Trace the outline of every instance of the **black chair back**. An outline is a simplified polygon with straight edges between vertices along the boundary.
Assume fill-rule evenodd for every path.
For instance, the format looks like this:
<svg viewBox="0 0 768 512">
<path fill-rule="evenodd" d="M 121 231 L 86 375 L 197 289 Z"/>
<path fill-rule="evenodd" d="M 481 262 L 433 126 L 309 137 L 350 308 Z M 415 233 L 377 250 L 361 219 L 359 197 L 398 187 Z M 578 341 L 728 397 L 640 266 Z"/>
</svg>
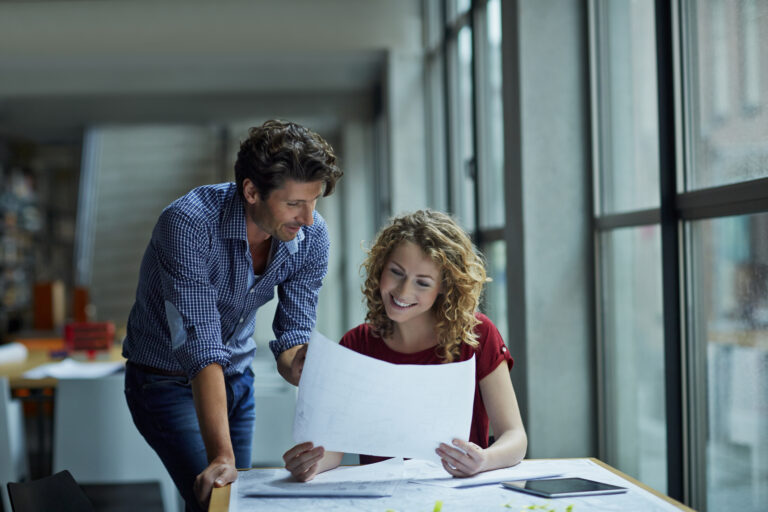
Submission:
<svg viewBox="0 0 768 512">
<path fill-rule="evenodd" d="M 29 482 L 15 483 L 11 482 L 7 484 L 8 491 L 13 512 L 48 512 L 52 511 L 65 512 L 95 512 L 94 507 L 67 469 L 53 475 Z"/>
</svg>

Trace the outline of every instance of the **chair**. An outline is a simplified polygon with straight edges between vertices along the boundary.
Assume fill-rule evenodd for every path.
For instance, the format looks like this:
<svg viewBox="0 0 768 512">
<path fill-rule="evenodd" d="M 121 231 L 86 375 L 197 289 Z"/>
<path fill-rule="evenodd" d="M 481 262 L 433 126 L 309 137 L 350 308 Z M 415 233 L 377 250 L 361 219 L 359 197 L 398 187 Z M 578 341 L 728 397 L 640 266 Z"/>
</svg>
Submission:
<svg viewBox="0 0 768 512">
<path fill-rule="evenodd" d="M 53 448 L 53 473 L 67 468 L 80 484 L 113 484 L 155 481 L 160 483 L 164 511 L 169 512 L 178 512 L 181 502 L 180 497 L 170 476 L 158 457 L 135 427 L 124 396 L 124 374 L 120 373 L 97 379 L 59 379 L 55 398 Z"/>
<path fill-rule="evenodd" d="M 91 512 L 95 510 L 88 498 L 69 472 L 65 470 L 50 476 L 28 482 L 20 483 L 8 482 L 7 488 L 10 499 L 10 506 L 9 511 L 18 512 L 47 512 L 51 511 L 66 512 Z"/>
<path fill-rule="evenodd" d="M 0 500 L 5 511 L 10 511 L 11 507 L 6 488 L 7 483 L 25 480 L 29 475 L 26 448 L 23 412 L 20 400 L 12 400 L 9 382 L 6 377 L 0 377 Z"/>
</svg>

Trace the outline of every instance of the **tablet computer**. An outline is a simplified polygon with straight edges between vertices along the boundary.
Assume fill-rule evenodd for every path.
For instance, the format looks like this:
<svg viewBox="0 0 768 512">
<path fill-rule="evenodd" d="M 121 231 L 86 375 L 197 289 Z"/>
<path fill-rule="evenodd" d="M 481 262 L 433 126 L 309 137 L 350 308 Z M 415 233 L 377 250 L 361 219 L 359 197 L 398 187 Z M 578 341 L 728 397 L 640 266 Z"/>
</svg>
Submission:
<svg viewBox="0 0 768 512">
<path fill-rule="evenodd" d="M 507 488 L 539 496 L 550 498 L 582 496 L 592 495 L 613 494 L 626 492 L 627 488 L 581 478 L 557 478 L 553 479 L 546 479 L 526 480 L 502 482 L 502 485 Z"/>
</svg>

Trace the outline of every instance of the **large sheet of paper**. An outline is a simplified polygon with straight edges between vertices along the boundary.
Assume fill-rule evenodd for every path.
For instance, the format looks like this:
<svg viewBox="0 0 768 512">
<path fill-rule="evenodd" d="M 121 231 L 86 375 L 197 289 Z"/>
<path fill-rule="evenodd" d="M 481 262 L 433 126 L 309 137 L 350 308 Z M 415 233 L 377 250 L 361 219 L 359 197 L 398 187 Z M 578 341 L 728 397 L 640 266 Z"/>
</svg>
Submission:
<svg viewBox="0 0 768 512">
<path fill-rule="evenodd" d="M 435 451 L 440 442 L 450 443 L 453 438 L 467 439 L 469 435 L 475 387 L 475 358 L 463 362 L 434 365 L 395 365 L 359 354 L 319 335 L 315 335 L 309 342 L 308 351 L 300 381 L 292 436 L 296 442 L 312 441 L 316 446 L 324 446 L 325 450 L 381 456 L 440 460 Z"/>
<path fill-rule="evenodd" d="M 238 494 L 240 499 L 236 502 L 230 497 L 230 512 L 247 512 L 253 511 L 290 512 L 309 510 L 316 512 L 347 512 L 369 510 L 384 512 L 389 509 L 399 511 L 429 511 L 438 508 L 437 502 L 444 511 L 469 511 L 482 510 L 517 511 L 543 508 L 564 512 L 570 507 L 574 512 L 592 510 L 623 512 L 679 512 L 679 509 L 590 460 L 584 459 L 522 461 L 521 469 L 525 468 L 545 471 L 565 477 L 581 477 L 629 488 L 628 493 L 609 495 L 551 499 L 541 498 L 507 489 L 499 485 L 474 486 L 458 488 L 427 485 L 418 480 L 409 480 L 413 475 L 423 473 L 418 467 L 422 461 L 405 461 L 405 481 L 396 487 L 392 496 L 372 497 L 357 497 L 339 496 L 326 498 L 314 497 L 270 497 L 247 495 L 236 493 L 234 487 L 230 496 Z M 249 472 L 240 474 L 238 480 L 243 487 L 247 480 L 239 480 Z"/>
<path fill-rule="evenodd" d="M 396 458 L 365 466 L 343 466 L 317 475 L 314 479 L 306 483 L 296 481 L 286 469 L 255 469 L 239 473 L 230 493 L 230 510 L 240 510 L 232 507 L 232 501 L 252 496 L 297 497 L 374 497 L 391 496 L 404 478 L 404 459 Z"/>
</svg>

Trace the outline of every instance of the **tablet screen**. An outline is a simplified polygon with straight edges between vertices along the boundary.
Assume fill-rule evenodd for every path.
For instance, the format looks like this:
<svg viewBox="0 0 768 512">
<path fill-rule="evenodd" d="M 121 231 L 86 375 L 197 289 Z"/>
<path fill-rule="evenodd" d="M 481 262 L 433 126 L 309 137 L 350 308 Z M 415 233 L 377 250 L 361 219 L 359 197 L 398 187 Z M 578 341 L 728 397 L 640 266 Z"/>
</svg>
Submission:
<svg viewBox="0 0 768 512">
<path fill-rule="evenodd" d="M 551 498 L 560 497 L 605 494 L 609 494 L 627 492 L 626 488 L 581 478 L 557 478 L 555 479 L 521 480 L 522 481 L 501 482 L 505 487 L 523 492 Z"/>
</svg>

